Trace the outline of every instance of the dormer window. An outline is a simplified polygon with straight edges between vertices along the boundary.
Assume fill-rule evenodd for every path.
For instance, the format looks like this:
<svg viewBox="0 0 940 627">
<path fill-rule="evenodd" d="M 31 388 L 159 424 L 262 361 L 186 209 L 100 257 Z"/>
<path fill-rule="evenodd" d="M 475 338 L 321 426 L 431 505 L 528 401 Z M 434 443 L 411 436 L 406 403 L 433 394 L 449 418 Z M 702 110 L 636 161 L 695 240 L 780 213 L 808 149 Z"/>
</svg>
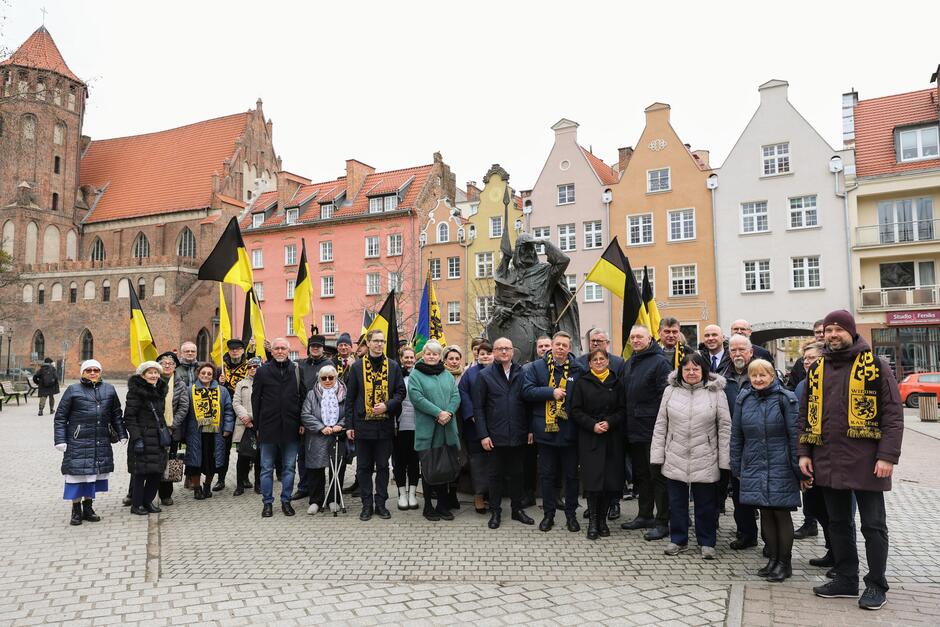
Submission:
<svg viewBox="0 0 940 627">
<path fill-rule="evenodd" d="M 299 208 L 292 208 L 286 210 L 286 224 L 294 224 L 297 222 L 299 213 Z"/>
<path fill-rule="evenodd" d="M 320 219 L 328 219 L 332 218 L 334 213 L 335 207 L 333 203 L 328 203 L 320 205 Z"/>
<path fill-rule="evenodd" d="M 265 219 L 264 213 L 257 213 L 252 215 L 252 227 L 257 228 L 261 226 L 264 222 L 264 217 Z"/>
<path fill-rule="evenodd" d="M 378 213 L 398 210 L 398 197 L 395 193 L 391 195 L 372 197 L 369 200 L 369 213 Z"/>
<path fill-rule="evenodd" d="M 940 153 L 940 137 L 938 137 L 938 125 L 927 126 L 898 131 L 898 162 L 904 162 L 915 161 L 925 159 L 936 159 Z"/>
</svg>

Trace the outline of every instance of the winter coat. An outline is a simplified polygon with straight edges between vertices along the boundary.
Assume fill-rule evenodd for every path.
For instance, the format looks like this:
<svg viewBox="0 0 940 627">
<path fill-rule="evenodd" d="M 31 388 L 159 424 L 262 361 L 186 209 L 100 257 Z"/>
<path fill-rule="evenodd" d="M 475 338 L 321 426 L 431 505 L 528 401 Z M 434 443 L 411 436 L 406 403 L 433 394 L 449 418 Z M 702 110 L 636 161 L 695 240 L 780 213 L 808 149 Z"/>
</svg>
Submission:
<svg viewBox="0 0 940 627">
<path fill-rule="evenodd" d="M 530 425 L 528 408 L 522 398 L 523 367 L 512 361 L 508 380 L 502 364 L 495 362 L 490 366 L 480 370 L 472 390 L 475 423 L 477 434 L 481 440 L 490 437 L 495 447 L 521 446 L 527 443 Z"/>
<path fill-rule="evenodd" d="M 191 363 L 187 363 L 181 360 L 179 365 L 175 368 L 175 375 L 180 377 L 189 390 L 197 381 L 197 370 L 199 363 L 197 360 Z"/>
<path fill-rule="evenodd" d="M 296 364 L 287 360 L 280 362 L 270 360 L 257 369 L 251 388 L 251 413 L 260 444 L 286 444 L 299 441 L 300 415 L 302 404 L 307 392 Z"/>
<path fill-rule="evenodd" d="M 858 353 L 869 348 L 865 340 L 858 337 L 853 345 L 845 351 L 825 351 L 825 367 L 823 380 L 822 445 L 799 444 L 798 455 L 812 457 L 814 468 L 814 485 L 833 488 L 873 491 L 890 491 L 892 478 L 879 478 L 874 475 L 875 461 L 880 460 L 896 464 L 899 459 L 904 428 L 904 418 L 897 383 L 892 369 L 884 359 L 876 357 L 880 373 L 877 400 L 882 438 L 878 440 L 848 437 L 848 391 L 849 377 L 854 360 Z M 808 395 L 805 390 L 799 401 L 799 429 L 802 434 L 806 421 Z"/>
<path fill-rule="evenodd" d="M 578 447 L 583 488 L 587 491 L 618 491 L 623 489 L 625 474 L 625 450 L 622 431 L 625 419 L 624 408 L 624 386 L 613 370 L 603 382 L 590 372 L 581 376 L 568 396 L 569 410 L 572 422 L 579 428 Z M 609 423 L 608 432 L 601 434 L 594 433 L 594 426 L 603 420 Z"/>
<path fill-rule="evenodd" d="M 414 450 L 420 451 L 447 445 L 459 447 L 458 418 L 457 413 L 460 403 L 460 398 L 455 379 L 446 369 L 438 375 L 422 373 L 416 368 L 411 371 L 409 379 L 408 395 L 415 409 L 415 425 Z M 437 422 L 437 416 L 442 410 L 452 414 L 452 419 L 442 427 Z"/>
<path fill-rule="evenodd" d="M 612 353 L 608 353 L 609 369 L 618 379 L 622 380 L 623 374 L 623 369 L 626 362 L 621 356 Z M 578 365 L 580 366 L 582 373 L 586 373 L 590 371 L 589 356 L 589 350 L 588 353 L 583 354 L 577 358 Z"/>
<path fill-rule="evenodd" d="M 716 483 L 720 477 L 720 469 L 730 469 L 730 436 L 732 419 L 724 390 L 725 378 L 708 372 L 707 379 L 695 385 L 684 384 L 677 375 L 677 371 L 672 371 L 668 378 L 668 386 L 664 392 L 651 443 L 650 464 L 662 464 L 662 475 L 668 478 L 686 483 Z"/>
<path fill-rule="evenodd" d="M 769 386 L 761 390 L 746 387 L 739 395 L 735 406 L 732 424 L 731 447 L 731 471 L 740 481 L 739 501 L 744 504 L 760 507 L 797 508 L 800 504 L 800 481 L 803 477 L 797 462 L 797 425 L 798 408 L 796 397 L 776 380 Z"/>
<path fill-rule="evenodd" d="M 251 419 L 252 415 L 252 405 L 251 401 L 253 378 L 252 376 L 246 376 L 236 384 L 235 390 L 232 400 L 233 410 L 235 415 L 235 419 L 233 435 L 233 442 L 239 443 L 244 435 L 246 428 L 241 419 L 244 417 Z"/>
<path fill-rule="evenodd" d="M 191 401 L 190 389 L 183 380 L 174 374 L 171 379 L 173 383 L 172 395 L 170 399 L 172 405 L 173 421 L 171 426 L 174 433 L 174 439 L 178 439 L 175 434 L 182 430 L 186 419 Z"/>
<path fill-rule="evenodd" d="M 626 417 L 626 435 L 630 443 L 648 443 L 652 440 L 654 427 L 669 374 L 674 370 L 657 343 L 652 342 L 646 350 L 634 353 L 624 366 L 622 381 L 625 389 Z"/>
<path fill-rule="evenodd" d="M 224 465 L 226 444 L 222 433 L 234 431 L 234 415 L 230 396 L 227 390 L 216 381 L 212 380 L 210 388 L 220 388 L 220 396 L 221 414 L 219 432 L 215 433 L 215 468 L 220 468 Z M 189 467 L 198 468 L 202 466 L 202 433 L 200 427 L 197 423 L 194 410 L 191 402 L 181 438 L 185 440 L 186 444 L 185 465 Z M 201 388 L 205 387 L 198 379 L 194 387 Z M 192 396 L 192 388 L 189 389 L 190 399 Z"/>
<path fill-rule="evenodd" d="M 393 438 L 395 419 L 400 416 L 402 409 L 402 402 L 406 395 L 406 390 L 400 366 L 395 360 L 388 360 L 388 399 L 386 403 L 388 418 L 381 420 L 365 420 L 363 361 L 359 360 L 351 366 L 346 381 L 347 393 L 345 407 L 347 429 L 351 428 L 355 430 L 355 440 L 363 439 L 372 440 Z M 388 359 L 384 355 L 381 359 Z M 362 359 L 371 359 L 366 356 Z"/>
<path fill-rule="evenodd" d="M 407 393 L 409 382 L 409 378 L 412 370 L 406 371 L 402 368 L 404 384 L 406 388 L 406 394 L 402 401 L 402 408 L 398 420 L 398 432 L 405 431 L 409 431 L 413 432 L 415 429 L 415 409 Z"/>
<path fill-rule="evenodd" d="M 56 409 L 54 420 L 54 444 L 67 444 L 61 467 L 62 474 L 75 476 L 92 475 L 114 472 L 114 466 L 109 424 L 121 439 L 126 439 L 127 435 L 122 415 L 121 404 L 115 389 L 111 384 L 101 382 L 93 383 L 84 379 L 67 387 Z"/>
<path fill-rule="evenodd" d="M 130 474 L 163 474 L 167 461 L 167 449 L 160 444 L 159 430 L 160 426 L 166 428 L 163 410 L 168 389 L 165 381 L 158 379 L 155 385 L 151 385 L 140 376 L 135 374 L 129 378 L 124 413 L 125 425 L 128 433 L 127 456 L 127 467 Z M 137 452 L 136 447 L 138 441 L 143 442 L 143 451 Z"/>
<path fill-rule="evenodd" d="M 316 385 L 308 392 L 301 411 L 301 420 L 304 427 L 305 464 L 308 469 L 327 468 L 330 464 L 330 457 L 333 452 L 332 447 L 334 436 L 324 436 L 321 430 L 327 427 L 322 418 L 321 405 L 323 390 L 318 380 Z M 337 426 L 345 428 L 346 422 L 344 411 L 344 403 L 347 393 L 346 386 L 340 379 L 334 383 L 338 404 L 338 419 Z M 344 455 L 344 447 L 338 452 L 341 460 Z M 341 448 L 345 442 L 345 434 L 340 439 Z"/>
<path fill-rule="evenodd" d="M 522 398 L 528 405 L 530 416 L 529 432 L 533 434 L 535 442 L 541 445 L 562 446 L 572 446 L 577 443 L 578 429 L 569 419 L 559 417 L 556 421 L 558 432 L 546 432 L 546 402 L 552 399 L 555 387 L 559 387 L 564 366 L 555 365 L 555 380 L 549 383 L 548 362 L 543 358 L 526 364 L 523 369 Z M 569 369 L 566 387 L 566 393 L 570 394 L 578 378 L 585 372 L 572 354 L 568 356 Z M 566 400 L 566 414 L 570 411 Z"/>
<path fill-rule="evenodd" d="M 44 363 L 40 368 L 33 376 L 32 380 L 38 387 L 38 396 L 42 397 L 57 394 L 60 392 L 58 377 L 55 366 L 51 364 Z"/>
</svg>

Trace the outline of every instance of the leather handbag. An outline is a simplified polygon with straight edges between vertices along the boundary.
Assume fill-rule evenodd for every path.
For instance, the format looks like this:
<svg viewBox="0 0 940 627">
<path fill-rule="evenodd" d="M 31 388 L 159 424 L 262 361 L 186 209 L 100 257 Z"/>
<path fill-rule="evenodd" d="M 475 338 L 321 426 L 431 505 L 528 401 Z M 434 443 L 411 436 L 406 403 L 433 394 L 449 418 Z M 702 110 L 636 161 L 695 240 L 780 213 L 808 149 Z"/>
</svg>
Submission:
<svg viewBox="0 0 940 627">
<path fill-rule="evenodd" d="M 160 446 L 164 448 L 169 448 L 172 444 L 172 436 L 163 419 L 157 412 L 152 403 L 151 404 L 151 408 L 157 422 L 159 441 Z"/>
<path fill-rule="evenodd" d="M 458 447 L 444 443 L 434 447 L 434 440 L 438 433 L 444 434 L 444 427 L 438 424 L 432 437 L 431 448 L 419 452 L 419 458 L 422 477 L 431 485 L 439 485 L 453 482 L 458 478 L 460 471 L 460 465 Z"/>
<path fill-rule="evenodd" d="M 168 482 L 178 482 L 182 480 L 184 471 L 184 460 L 175 456 L 167 460 L 166 467 L 163 476 L 163 481 Z"/>
<path fill-rule="evenodd" d="M 250 458 L 255 458 L 258 450 L 257 443 L 257 437 L 254 429 L 250 429 L 246 428 L 237 447 L 237 453 L 241 456 L 246 456 Z"/>
</svg>

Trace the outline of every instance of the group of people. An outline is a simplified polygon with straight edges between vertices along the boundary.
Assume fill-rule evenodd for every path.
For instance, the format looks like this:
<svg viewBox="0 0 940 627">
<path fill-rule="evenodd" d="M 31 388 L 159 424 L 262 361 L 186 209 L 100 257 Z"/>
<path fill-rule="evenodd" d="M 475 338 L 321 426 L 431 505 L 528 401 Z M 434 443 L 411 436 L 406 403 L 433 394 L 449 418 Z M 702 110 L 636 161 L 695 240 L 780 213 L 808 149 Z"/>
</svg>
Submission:
<svg viewBox="0 0 940 627">
<path fill-rule="evenodd" d="M 400 347 L 398 360 L 388 359 L 383 332 L 371 329 L 362 339 L 359 358 L 349 335 L 342 333 L 331 356 L 322 335 L 311 336 L 306 358 L 291 362 L 286 338 L 272 340 L 264 363 L 241 340 L 230 340 L 222 369 L 196 361 L 196 346 L 191 341 L 140 366 L 130 379 L 124 410 L 112 385 L 102 382 L 100 364 L 92 359 L 81 364 L 81 381 L 68 387 L 55 412 L 55 447 L 63 452 L 64 497 L 72 502 L 71 525 L 100 520 L 91 505 L 114 469 L 112 442 L 126 443 L 131 484 L 126 501 L 133 514 L 147 515 L 173 503 L 173 482 L 165 470 L 185 443 L 185 486 L 200 501 L 224 489 L 231 448 L 237 449 L 235 497 L 251 488 L 262 497 L 262 517 L 273 516 L 275 473 L 280 479 L 280 509 L 286 517 L 296 515 L 291 502 L 306 499 L 312 515 L 339 499 L 347 464 L 355 460 L 361 520 L 388 519 L 389 461 L 393 464 L 398 510 L 418 509 L 417 487 L 422 478 L 423 516 L 430 521 L 452 520 L 458 506 L 456 482 L 429 484 L 421 467 L 441 446 L 456 450 L 470 477 L 476 511 L 489 514 L 488 528 L 501 527 L 505 492 L 512 520 L 531 526 L 529 488 L 542 498 L 541 532 L 552 531 L 559 508 L 569 533 L 582 530 L 576 511 L 584 497 L 588 540 L 610 536 L 609 520 L 619 519 L 621 498 L 637 497 L 639 514 L 620 528 L 641 531 L 647 541 L 668 539 L 664 553 L 673 557 L 689 550 L 689 502 L 694 504 L 695 536 L 702 559 L 716 560 L 718 518 L 730 493 L 737 527 L 731 550 L 754 548 L 762 536 L 767 563 L 757 572 L 769 581 L 781 582 L 792 574 L 793 512 L 802 505 L 807 519 L 802 531 L 823 527 L 828 553 L 810 564 L 828 567 L 832 581 L 813 589 L 821 597 L 858 596 L 858 559 L 853 510 L 860 511 L 869 569 L 859 606 L 878 610 L 886 600 L 887 529 L 883 497 L 900 454 L 904 418 L 891 366 L 873 354 L 846 310 L 828 314 L 791 373 L 781 381 L 767 351 L 750 343 L 750 324 L 737 320 L 727 341 L 719 326 L 706 327 L 699 349 L 685 345 L 677 319 L 663 318 L 656 342 L 646 326 L 633 326 L 628 337 L 630 359 L 609 353 L 609 336 L 599 328 L 589 332 L 587 353 L 576 358 L 567 332 L 537 339 L 537 360 L 519 364 L 511 339 L 475 340 L 471 365 L 464 369 L 461 348 L 428 341 L 418 355 L 412 346 Z"/>
</svg>

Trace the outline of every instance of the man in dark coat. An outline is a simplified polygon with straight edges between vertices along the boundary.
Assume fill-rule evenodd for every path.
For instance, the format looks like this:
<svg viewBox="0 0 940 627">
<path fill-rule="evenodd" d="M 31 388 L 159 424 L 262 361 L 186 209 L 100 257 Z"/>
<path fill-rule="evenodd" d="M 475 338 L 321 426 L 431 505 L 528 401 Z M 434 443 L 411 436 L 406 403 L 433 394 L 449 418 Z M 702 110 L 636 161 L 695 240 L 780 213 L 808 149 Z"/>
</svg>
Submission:
<svg viewBox="0 0 940 627">
<path fill-rule="evenodd" d="M 751 324 L 747 320 L 741 319 L 731 322 L 731 335 L 741 335 L 750 340 L 752 332 Z M 752 343 L 752 350 L 755 359 L 763 359 L 774 365 L 774 360 L 772 355 L 768 350 L 761 346 Z"/>
<path fill-rule="evenodd" d="M 751 388 L 748 373 L 748 366 L 755 358 L 750 340 L 742 335 L 736 334 L 729 339 L 725 351 L 730 360 L 728 366 L 721 374 L 726 380 L 725 391 L 731 411 L 736 411 L 736 400 L 741 392 Z M 739 477 L 730 477 L 732 500 L 734 507 L 733 514 L 736 526 L 736 538 L 728 544 L 732 550 L 741 550 L 757 546 L 758 530 L 756 519 L 757 512 L 754 506 L 741 503 L 739 498 L 741 487 Z M 727 497 L 730 473 L 722 471 L 718 489 L 719 510 L 722 511 Z"/>
<path fill-rule="evenodd" d="M 301 378 L 306 390 L 312 390 L 318 382 L 320 368 L 329 365 L 333 365 L 333 361 L 325 353 L 326 340 L 324 335 L 315 332 L 308 340 L 307 349 L 308 354 L 307 358 L 297 361 L 297 365 L 300 369 Z M 300 446 L 297 461 L 297 491 L 292 495 L 292 500 L 302 500 L 309 498 L 308 477 L 305 456 L 305 446 Z"/>
<path fill-rule="evenodd" d="M 532 435 L 529 431 L 529 412 L 522 398 L 523 375 L 521 366 L 513 360 L 513 346 L 511 340 L 502 336 L 494 342 L 495 363 L 480 371 L 472 391 L 476 428 L 482 447 L 490 457 L 487 463 L 489 468 L 490 516 L 488 527 L 496 530 L 501 524 L 501 502 L 504 483 L 508 483 L 513 519 L 528 525 L 534 524 L 534 520 L 527 515 L 522 507 L 522 481 L 524 446 L 532 443 Z"/>
<path fill-rule="evenodd" d="M 339 378 L 345 383 L 349 369 L 356 360 L 350 334 L 346 332 L 342 332 L 337 339 L 337 355 L 333 358 L 334 366 L 336 367 Z"/>
<path fill-rule="evenodd" d="M 691 353 L 694 349 L 683 343 L 680 347 L 680 341 L 682 340 L 681 325 L 678 319 L 674 317 L 665 317 L 660 320 L 659 333 L 660 344 L 664 355 L 671 365 L 673 369 L 677 369 L 681 360 L 684 355 Z"/>
<path fill-rule="evenodd" d="M 524 368 L 522 397 L 529 404 L 531 413 L 530 432 L 538 446 L 539 462 L 539 475 L 544 514 L 538 529 L 547 532 L 553 527 L 556 510 L 556 480 L 560 473 L 564 479 L 566 524 L 569 531 L 576 532 L 581 530 L 576 515 L 578 500 L 578 470 L 577 427 L 569 418 L 566 397 L 583 371 L 578 363 L 570 353 L 571 337 L 567 332 L 559 331 L 553 336 L 551 351 L 542 358 L 532 362 Z"/>
<path fill-rule="evenodd" d="M 801 381 L 805 380 L 806 370 L 804 366 L 803 359 L 797 358 L 794 363 L 787 377 L 787 387 L 795 392 L 798 385 Z M 813 328 L 814 339 L 806 342 L 814 342 L 825 343 L 825 336 L 823 324 L 824 320 L 820 319 L 814 323 Z M 810 535 L 816 535 L 815 533 Z"/>
<path fill-rule="evenodd" d="M 723 375 L 731 366 L 731 362 L 730 355 L 727 350 L 727 343 L 724 339 L 723 333 L 721 329 L 718 325 L 707 325 L 703 331 L 703 340 L 699 347 L 699 352 L 703 355 L 710 366 L 710 371 Z"/>
<path fill-rule="evenodd" d="M 648 529 L 643 536 L 647 540 L 657 540 L 667 537 L 669 516 L 665 477 L 661 473 L 661 467 L 650 465 L 650 451 L 653 431 L 662 398 L 672 366 L 663 355 L 661 347 L 653 341 L 649 329 L 641 325 L 635 325 L 631 330 L 628 340 L 633 350 L 633 354 L 624 366 L 623 376 L 626 404 L 626 436 L 631 457 L 634 481 L 638 494 L 639 513 L 636 518 L 621 525 L 623 529 Z M 654 502 L 656 510 L 655 520 L 653 516 Z"/>
<path fill-rule="evenodd" d="M 608 352 L 609 366 L 609 370 L 615 374 L 618 378 L 622 376 L 625 360 L 619 354 L 613 354 L 609 352 L 610 342 L 609 337 L 606 331 L 595 327 L 588 332 L 588 347 L 585 354 L 581 355 L 577 360 L 582 372 L 588 372 L 590 368 L 588 359 L 590 351 L 598 349 L 602 349 Z"/>
<path fill-rule="evenodd" d="M 262 517 L 271 517 L 273 500 L 273 475 L 275 463 L 281 467 L 281 507 L 284 514 L 292 517 L 295 513 L 290 502 L 293 488 L 295 464 L 300 443 L 299 437 L 301 428 L 300 411 L 307 392 L 297 367 L 288 357 L 289 345 L 285 338 L 277 338 L 272 342 L 270 351 L 273 357 L 258 369 L 253 381 L 251 398 L 253 422 L 258 430 L 258 438 L 261 463 L 261 486 L 263 501 Z"/>
<path fill-rule="evenodd" d="M 885 574 L 888 551 L 888 534 L 883 492 L 889 491 L 894 467 L 899 461 L 904 425 L 903 410 L 894 374 L 886 360 L 873 356 L 869 345 L 857 332 L 854 318 L 845 309 L 830 312 L 824 319 L 826 351 L 808 371 L 806 391 L 800 401 L 800 425 L 802 433 L 798 449 L 801 471 L 822 488 L 829 519 L 830 540 L 835 564 L 833 581 L 814 588 L 815 595 L 823 597 L 855 597 L 858 593 L 858 557 L 852 503 L 854 493 L 861 520 L 869 571 L 864 578 L 866 588 L 858 603 L 863 609 L 878 610 L 885 604 L 888 586 Z"/>
<path fill-rule="evenodd" d="M 39 399 L 38 415 L 42 417 L 46 400 L 48 397 L 50 413 L 54 412 L 54 395 L 59 393 L 59 382 L 55 367 L 52 358 L 46 357 L 43 364 L 33 376 L 33 381 L 38 387 L 37 395 Z"/>
<path fill-rule="evenodd" d="M 360 520 L 367 521 L 375 514 L 384 520 L 392 517 L 385 504 L 388 497 L 389 471 L 389 461 L 392 451 L 396 418 L 401 414 L 402 403 L 406 395 L 404 380 L 399 364 L 385 355 L 385 335 L 381 330 L 373 329 L 366 334 L 367 352 L 363 359 L 354 363 L 350 368 L 346 383 L 347 389 L 345 404 L 345 411 L 348 439 L 356 442 L 357 476 L 362 503 Z M 368 380 L 366 368 L 374 375 Z M 375 475 L 375 485 L 373 494 L 373 471 Z"/>
<path fill-rule="evenodd" d="M 197 371 L 199 363 L 197 359 L 198 350 L 195 343 L 191 341 L 186 341 L 181 344 L 179 351 L 179 365 L 177 366 L 176 373 L 184 382 L 189 389 L 197 382 Z"/>
</svg>

